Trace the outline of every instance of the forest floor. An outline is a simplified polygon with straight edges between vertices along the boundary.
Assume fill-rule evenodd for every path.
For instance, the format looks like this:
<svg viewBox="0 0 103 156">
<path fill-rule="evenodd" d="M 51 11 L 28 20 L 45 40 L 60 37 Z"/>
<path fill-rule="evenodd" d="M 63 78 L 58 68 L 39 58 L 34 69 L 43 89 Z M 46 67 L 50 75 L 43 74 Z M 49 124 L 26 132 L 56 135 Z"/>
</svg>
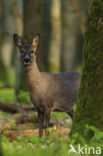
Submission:
<svg viewBox="0 0 103 156">
<path fill-rule="evenodd" d="M 0 156 L 24 156 L 22 155 L 29 156 L 82 156 L 82 154 L 81 154 L 70 152 L 69 153 L 72 144 L 77 150 L 78 148 L 78 144 L 81 144 L 81 146 L 87 145 L 87 147 L 98 147 L 100 146 L 102 150 L 103 148 L 103 133 L 96 129 L 96 128 L 92 127 L 92 129 L 94 133 L 94 137 L 87 143 L 85 139 L 77 133 L 75 134 L 71 137 L 69 134 L 71 129 L 72 123 L 72 121 L 70 117 L 65 113 L 60 113 L 52 112 L 51 117 L 50 125 L 48 129 L 49 133 L 49 137 L 45 137 L 45 133 L 43 133 L 43 138 L 39 138 L 38 135 L 38 130 L 39 132 L 38 125 L 37 112 L 32 110 L 28 111 L 28 109 L 26 113 L 17 112 L 13 113 L 15 112 L 9 113 L 11 112 L 7 110 L 8 106 L 12 106 L 13 104 L 18 107 L 18 103 L 17 103 L 15 95 L 14 88 L 12 87 L 8 88 L 2 87 L 0 89 L 0 108 L 5 105 L 6 107 L 6 112 L 2 111 L 0 111 Z M 32 105 L 30 101 L 29 94 L 28 92 L 20 92 L 20 94 L 18 97 L 21 102 L 19 104 L 22 108 L 32 107 Z M 89 127 L 87 127 L 86 132 L 88 131 Z M 96 154 L 93 156 L 97 156 L 97 154 Z M 86 156 L 90 155 L 87 154 Z M 90 154 L 93 155 L 92 153 Z"/>
<path fill-rule="evenodd" d="M 12 141 L 17 139 L 18 135 L 19 136 L 23 138 L 26 138 L 30 136 L 38 136 L 38 126 L 37 113 L 32 111 L 31 113 L 30 111 L 27 118 L 30 118 L 28 119 L 22 120 L 23 116 L 24 118 L 23 114 L 19 113 L 13 113 L 15 114 L 0 111 L 0 133 L 2 134 L 8 138 Z M 70 117 L 65 113 L 59 113 L 54 112 L 51 116 L 50 127 L 48 128 L 49 134 L 50 136 L 54 136 L 56 135 L 63 138 L 67 138 L 70 131 L 72 122 Z M 15 104 L 16 102 L 16 98 L 14 92 L 14 88 L 1 88 L 0 91 L 0 102 L 4 103 L 5 105 L 8 104 Z M 31 104 L 25 104 L 25 101 L 30 102 L 28 99 L 29 99 L 29 93 L 27 97 L 27 93 L 21 93 L 20 97 L 22 102 L 21 103 L 22 106 L 29 105 L 30 105 L 31 108 Z M 45 133 L 43 133 L 43 137 L 45 137 Z M 26 100 L 24 100 L 25 98 L 26 96 Z"/>
<path fill-rule="evenodd" d="M 7 108 L 6 107 L 6 112 L 2 111 L 0 111 L 0 156 L 23 156 L 21 155 L 30 156 L 54 156 L 52 155 L 59 156 L 66 156 L 70 154 L 68 154 L 69 146 L 69 142 L 70 140 L 68 136 L 69 133 L 71 128 L 72 122 L 71 118 L 65 113 L 59 113 L 53 112 L 51 115 L 50 125 L 48 129 L 49 133 L 49 137 L 45 137 L 45 133 L 43 131 L 43 138 L 39 138 L 39 133 L 38 125 L 37 112 L 35 111 L 30 111 L 26 113 L 17 112 L 15 113 L 10 113 L 7 109 L 8 107 L 9 106 L 17 104 L 18 106 L 15 95 L 14 88 L 9 88 L 1 87 L 0 90 L 0 102 L 1 106 L 0 107 L 1 109 L 4 104 Z M 30 102 L 29 93 L 20 92 L 19 99 L 21 101 L 19 104 L 22 108 L 27 107 L 32 107 L 32 104 Z"/>
</svg>

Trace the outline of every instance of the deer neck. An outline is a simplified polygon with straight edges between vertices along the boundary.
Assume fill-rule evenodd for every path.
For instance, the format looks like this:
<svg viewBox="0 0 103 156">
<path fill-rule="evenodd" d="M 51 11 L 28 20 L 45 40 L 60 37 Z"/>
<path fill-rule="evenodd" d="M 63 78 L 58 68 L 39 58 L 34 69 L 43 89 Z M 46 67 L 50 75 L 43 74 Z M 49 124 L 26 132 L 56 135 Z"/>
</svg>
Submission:
<svg viewBox="0 0 103 156">
<path fill-rule="evenodd" d="M 26 75 L 27 75 L 27 79 L 29 84 L 30 90 L 33 89 L 35 89 L 35 86 L 38 85 L 39 85 L 42 80 L 41 72 L 40 72 L 36 63 L 37 62 L 32 62 L 29 66 L 25 67 Z"/>
</svg>

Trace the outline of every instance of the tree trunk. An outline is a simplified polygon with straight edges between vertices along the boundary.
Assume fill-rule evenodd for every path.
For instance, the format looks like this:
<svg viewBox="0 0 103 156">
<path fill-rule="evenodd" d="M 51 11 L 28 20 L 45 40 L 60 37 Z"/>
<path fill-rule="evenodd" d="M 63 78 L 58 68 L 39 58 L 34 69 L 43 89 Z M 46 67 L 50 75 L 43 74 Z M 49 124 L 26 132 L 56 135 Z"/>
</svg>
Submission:
<svg viewBox="0 0 103 156">
<path fill-rule="evenodd" d="M 3 9 L 2 18 L 2 36 L 1 51 L 1 58 L 3 62 L 7 69 L 9 75 L 10 74 L 11 74 L 12 67 L 11 63 L 12 57 L 13 48 L 12 35 L 14 32 L 15 27 L 14 22 L 13 14 L 11 10 L 12 10 L 14 5 L 13 4 L 14 2 L 13 1 L 9 1 L 3 0 L 2 3 L 2 11 Z"/>
<path fill-rule="evenodd" d="M 41 35 L 42 31 L 41 27 L 42 25 L 42 17 L 41 19 L 42 15 L 42 11 L 41 2 L 40 0 L 30 0 L 28 4 L 28 0 L 25 0 L 23 1 L 24 5 L 24 36 L 27 40 L 32 42 L 33 37 L 34 39 L 35 34 L 40 33 Z"/>
<path fill-rule="evenodd" d="M 8 15 L 7 14 L 7 10 L 6 8 L 6 12 L 3 8 L 5 4 L 5 0 L 4 2 L 1 0 L 0 1 L 0 80 L 3 84 L 4 85 L 8 85 L 9 83 L 8 71 L 6 67 L 7 67 L 5 63 L 7 62 L 5 61 L 8 61 L 6 57 L 4 59 L 3 55 L 7 56 L 5 55 L 8 54 L 6 55 L 11 54 L 6 52 L 8 51 L 3 51 L 3 49 L 2 49 L 4 44 L 3 37 L 4 33 L 4 29 L 6 32 L 5 28 L 7 26 L 7 22 L 5 27 L 4 26 L 5 21 L 7 21 L 7 18 L 4 18 L 4 14 Z M 8 9 L 8 2 L 6 5 Z M 9 22 L 9 19 L 8 20 Z"/>
<path fill-rule="evenodd" d="M 78 27 L 76 19 L 75 21 L 74 13 L 72 9 L 71 4 L 69 0 L 66 0 L 62 1 L 62 59 L 61 57 L 62 63 L 62 70 L 65 71 L 74 70 L 76 65 L 75 62 L 75 61 L 77 54 L 77 35 Z"/>
<path fill-rule="evenodd" d="M 89 139 L 92 134 L 93 133 L 88 133 L 88 137 L 87 135 L 85 136 L 85 125 L 91 125 L 96 127 L 102 130 L 103 128 L 103 1 L 101 0 L 93 0 L 89 12 L 89 20 L 88 27 L 86 32 L 84 49 L 83 58 L 82 72 L 81 79 L 81 83 L 79 91 L 79 96 L 77 104 L 76 113 L 75 111 L 73 122 L 72 133 L 78 132 L 80 134 L 85 137 Z"/>
<path fill-rule="evenodd" d="M 25 0 L 23 1 L 24 5 L 24 32 L 23 34 L 25 38 L 26 39 L 30 42 L 32 43 L 32 40 L 37 33 L 43 34 L 42 33 L 42 28 L 41 30 L 42 24 L 42 14 L 41 1 L 39 0 L 30 0 L 28 4 L 28 0 Z M 26 84 L 27 84 L 26 76 L 23 76 L 24 74 L 22 71 L 22 79 L 23 77 L 22 81 L 21 88 Z M 26 89 L 27 88 L 23 89 L 26 90 Z"/>
<path fill-rule="evenodd" d="M 49 70 L 51 72 L 56 72 L 54 73 L 60 72 L 61 67 L 60 67 L 61 51 L 61 1 L 59 0 L 52 0 L 50 11 L 50 19 L 51 29 L 49 48 L 48 54 Z"/>
<path fill-rule="evenodd" d="M 43 10 L 43 37 L 42 35 L 43 39 L 42 48 L 41 57 L 40 55 L 41 61 L 40 59 L 41 63 L 40 67 L 41 71 L 49 71 L 49 64 L 48 60 L 49 48 L 51 33 L 51 25 L 50 16 L 50 12 L 52 0 L 48 0 L 48 1 L 49 2 L 45 1 L 44 2 L 42 5 L 44 9 Z"/>
<path fill-rule="evenodd" d="M 74 70 L 76 68 L 80 65 L 81 65 L 81 60 L 83 45 L 83 38 L 85 31 L 86 11 L 87 13 L 88 4 L 90 0 L 84 1 L 86 0 L 63 0 L 62 3 L 62 56 L 61 60 L 62 62 L 62 66 L 61 64 L 62 71 Z"/>
<path fill-rule="evenodd" d="M 15 0 L 14 12 L 15 22 L 15 26 L 16 24 L 15 29 L 15 33 L 19 34 L 21 37 L 23 33 L 23 6 L 22 2 L 23 4 L 22 0 Z M 15 90 L 17 97 L 18 99 L 19 88 L 20 90 L 21 84 L 20 78 L 21 76 L 21 68 L 20 57 L 20 53 L 18 48 L 15 48 L 15 54 L 14 54 L 16 62 L 15 60 L 15 67 L 16 75 Z M 25 85 L 24 86 L 25 88 Z"/>
<path fill-rule="evenodd" d="M 40 5 L 41 7 L 41 1 L 35 0 L 30 0 L 28 4 L 28 1 L 26 0 L 23 1 L 24 13 L 24 26 L 23 35 L 25 39 L 26 41 L 27 39 L 27 41 L 32 43 L 32 40 L 35 35 L 35 34 L 40 33 L 41 35 L 41 28 L 42 22 L 41 22 L 42 20 L 41 15 L 42 11 Z M 23 67 L 21 67 L 19 82 L 19 87 L 18 85 L 16 93 L 18 100 L 20 100 L 18 94 L 19 96 L 20 91 L 24 91 L 24 92 L 26 91 L 27 93 L 28 89 L 28 85 L 25 72 L 24 71 Z"/>
</svg>

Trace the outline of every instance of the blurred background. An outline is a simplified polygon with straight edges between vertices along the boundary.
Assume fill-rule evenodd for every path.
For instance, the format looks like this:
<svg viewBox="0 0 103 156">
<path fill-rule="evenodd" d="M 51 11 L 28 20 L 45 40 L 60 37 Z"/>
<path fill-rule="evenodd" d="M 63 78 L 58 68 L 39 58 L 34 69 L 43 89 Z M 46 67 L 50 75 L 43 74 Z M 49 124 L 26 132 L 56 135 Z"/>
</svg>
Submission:
<svg viewBox="0 0 103 156">
<path fill-rule="evenodd" d="M 29 103 L 30 102 L 29 98 L 28 87 L 26 80 L 26 77 L 20 62 L 20 58 L 18 49 L 14 46 L 13 39 L 13 34 L 16 33 L 23 37 L 30 42 L 31 42 L 36 33 L 40 33 L 41 39 L 39 47 L 37 53 L 37 62 L 40 70 L 42 71 L 56 73 L 72 70 L 81 71 L 81 60 L 82 56 L 83 48 L 84 37 L 87 18 L 88 7 L 90 3 L 90 0 L 28 0 L 0 0 L 0 98 L 2 102 L 7 103 L 14 103 L 14 101 L 25 102 Z M 2 98 L 7 94 L 7 99 Z"/>
</svg>

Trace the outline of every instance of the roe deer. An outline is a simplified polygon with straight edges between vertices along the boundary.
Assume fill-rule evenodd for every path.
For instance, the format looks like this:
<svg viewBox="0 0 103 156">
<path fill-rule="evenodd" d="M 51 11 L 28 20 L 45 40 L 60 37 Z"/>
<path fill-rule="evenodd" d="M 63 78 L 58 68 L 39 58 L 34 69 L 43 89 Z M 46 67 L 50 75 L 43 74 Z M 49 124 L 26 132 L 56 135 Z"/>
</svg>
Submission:
<svg viewBox="0 0 103 156">
<path fill-rule="evenodd" d="M 73 116 L 73 106 L 76 102 L 77 98 L 77 93 L 79 86 L 80 79 L 80 75 L 79 73 L 74 71 L 66 72 L 58 74 L 53 74 L 44 72 L 40 72 L 37 65 L 36 61 L 36 57 L 35 53 L 37 49 L 38 43 L 39 45 L 40 38 L 39 34 L 36 35 L 33 40 L 32 44 L 26 42 L 20 37 L 16 34 L 14 34 L 14 41 L 17 47 L 19 47 L 19 48 L 21 55 L 21 61 L 24 66 L 27 77 L 28 82 L 30 90 L 30 96 L 31 100 L 35 107 L 38 113 L 39 131 L 39 136 L 42 137 L 43 131 L 43 127 L 45 124 L 45 131 L 48 126 L 50 119 L 50 115 L 52 111 L 65 112 L 71 116 L 72 118 Z M 47 131 L 46 134 L 47 136 Z"/>
</svg>

